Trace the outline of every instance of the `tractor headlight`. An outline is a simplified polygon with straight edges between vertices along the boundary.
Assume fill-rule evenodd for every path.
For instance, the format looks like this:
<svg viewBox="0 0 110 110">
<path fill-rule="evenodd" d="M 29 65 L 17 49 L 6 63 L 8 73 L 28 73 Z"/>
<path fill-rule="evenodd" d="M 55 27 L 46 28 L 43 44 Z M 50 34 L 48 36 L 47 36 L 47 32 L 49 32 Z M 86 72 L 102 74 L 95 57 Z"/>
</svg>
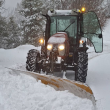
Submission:
<svg viewBox="0 0 110 110">
<path fill-rule="evenodd" d="M 65 46 L 63 45 L 59 45 L 58 49 L 59 47 L 59 50 L 64 50 L 65 48 Z"/>
<path fill-rule="evenodd" d="M 48 50 L 52 50 L 52 47 L 54 47 L 50 44 L 48 44 L 47 47 Z"/>
</svg>

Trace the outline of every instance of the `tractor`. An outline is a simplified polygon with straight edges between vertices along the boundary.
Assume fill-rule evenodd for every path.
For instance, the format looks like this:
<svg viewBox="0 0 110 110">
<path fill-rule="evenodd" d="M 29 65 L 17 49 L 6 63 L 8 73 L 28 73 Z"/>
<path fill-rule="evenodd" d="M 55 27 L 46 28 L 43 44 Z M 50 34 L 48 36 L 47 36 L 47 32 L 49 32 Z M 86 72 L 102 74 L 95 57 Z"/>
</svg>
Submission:
<svg viewBox="0 0 110 110">
<path fill-rule="evenodd" d="M 29 50 L 27 57 L 26 65 L 26 69 L 29 71 L 37 72 L 44 71 L 48 76 L 48 73 L 53 74 L 55 73 L 53 72 L 67 72 L 65 71 L 70 70 L 75 71 L 72 73 L 75 73 L 75 81 L 79 81 L 85 83 L 86 81 L 88 66 L 88 54 L 87 49 L 88 51 L 87 40 L 89 39 L 94 47 L 96 53 L 99 53 L 103 51 L 103 43 L 102 32 L 100 24 L 97 16 L 95 12 L 86 12 L 84 7 L 80 10 L 54 10 L 54 9 L 47 11 L 49 12 L 45 15 L 43 15 L 46 19 L 46 24 L 45 37 L 40 39 L 39 41 L 41 45 L 41 51 L 36 50 L 38 49 L 33 49 Z"/>
</svg>

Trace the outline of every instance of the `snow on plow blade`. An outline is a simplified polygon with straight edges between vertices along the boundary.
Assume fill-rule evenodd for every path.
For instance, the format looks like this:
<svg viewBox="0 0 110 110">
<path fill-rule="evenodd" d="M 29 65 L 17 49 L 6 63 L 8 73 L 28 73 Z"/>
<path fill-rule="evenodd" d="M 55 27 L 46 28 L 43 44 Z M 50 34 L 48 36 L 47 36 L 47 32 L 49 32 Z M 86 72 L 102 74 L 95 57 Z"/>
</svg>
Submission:
<svg viewBox="0 0 110 110">
<path fill-rule="evenodd" d="M 33 77 L 37 80 L 41 80 L 42 83 L 46 85 L 52 86 L 55 90 L 59 90 L 62 91 L 67 90 L 77 96 L 82 98 L 86 98 L 92 101 L 92 102 L 95 108 L 95 102 L 96 104 L 95 100 L 92 90 L 91 91 L 90 86 L 89 88 L 86 84 L 71 80 L 67 79 L 63 79 L 58 77 L 48 75 L 44 75 L 28 71 L 24 71 L 12 69 L 11 70 L 18 72 L 17 71 L 20 73 L 23 73 L 27 75 L 29 75 Z M 7 68 L 9 69 L 11 68 Z"/>
</svg>

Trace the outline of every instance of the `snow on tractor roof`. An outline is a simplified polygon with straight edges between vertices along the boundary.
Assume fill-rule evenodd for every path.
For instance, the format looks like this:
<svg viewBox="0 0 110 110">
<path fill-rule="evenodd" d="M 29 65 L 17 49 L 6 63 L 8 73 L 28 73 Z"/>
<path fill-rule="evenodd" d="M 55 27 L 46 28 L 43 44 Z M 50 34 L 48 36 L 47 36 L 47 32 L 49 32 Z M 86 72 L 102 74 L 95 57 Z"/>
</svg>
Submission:
<svg viewBox="0 0 110 110">
<path fill-rule="evenodd" d="M 77 15 L 77 13 L 72 10 L 56 10 L 50 11 L 49 9 L 48 14 L 49 16 L 60 15 Z"/>
</svg>

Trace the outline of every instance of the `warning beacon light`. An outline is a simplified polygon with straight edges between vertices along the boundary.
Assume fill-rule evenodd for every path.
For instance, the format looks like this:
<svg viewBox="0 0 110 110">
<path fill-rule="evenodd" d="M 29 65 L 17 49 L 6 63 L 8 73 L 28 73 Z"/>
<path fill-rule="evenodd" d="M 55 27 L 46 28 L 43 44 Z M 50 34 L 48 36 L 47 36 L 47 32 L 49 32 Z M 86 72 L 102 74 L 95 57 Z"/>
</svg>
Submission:
<svg viewBox="0 0 110 110">
<path fill-rule="evenodd" d="M 82 7 L 81 12 L 85 12 L 86 8 L 85 10 L 85 7 Z"/>
</svg>

